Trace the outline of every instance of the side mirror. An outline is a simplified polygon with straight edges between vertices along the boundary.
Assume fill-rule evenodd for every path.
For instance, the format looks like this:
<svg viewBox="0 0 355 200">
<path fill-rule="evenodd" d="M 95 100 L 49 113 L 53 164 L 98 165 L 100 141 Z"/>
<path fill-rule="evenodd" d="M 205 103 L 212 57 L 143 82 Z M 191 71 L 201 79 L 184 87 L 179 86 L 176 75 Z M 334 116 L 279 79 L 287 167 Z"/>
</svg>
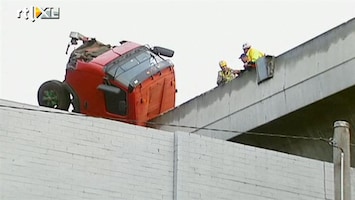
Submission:
<svg viewBox="0 0 355 200">
<path fill-rule="evenodd" d="M 154 47 L 152 51 L 156 54 L 168 57 L 173 57 L 174 53 L 174 51 L 166 48 L 155 46 L 157 47 Z"/>
<path fill-rule="evenodd" d="M 119 94 L 121 91 L 122 90 L 116 87 L 111 86 L 103 84 L 100 84 L 97 88 L 97 89 L 107 92 L 117 94 Z"/>
</svg>

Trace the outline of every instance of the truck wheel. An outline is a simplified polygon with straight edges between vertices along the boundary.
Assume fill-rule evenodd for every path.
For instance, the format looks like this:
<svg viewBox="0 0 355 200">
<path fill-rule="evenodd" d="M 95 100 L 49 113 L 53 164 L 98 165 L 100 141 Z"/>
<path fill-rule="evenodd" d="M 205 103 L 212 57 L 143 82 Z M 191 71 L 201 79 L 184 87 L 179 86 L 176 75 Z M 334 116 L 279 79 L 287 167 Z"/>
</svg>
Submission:
<svg viewBox="0 0 355 200">
<path fill-rule="evenodd" d="M 69 92 L 65 89 L 62 82 L 56 80 L 52 80 L 50 81 L 44 82 L 40 87 L 37 94 L 38 102 L 40 106 L 48 107 L 63 110 L 68 110 L 70 105 L 70 96 Z"/>
</svg>

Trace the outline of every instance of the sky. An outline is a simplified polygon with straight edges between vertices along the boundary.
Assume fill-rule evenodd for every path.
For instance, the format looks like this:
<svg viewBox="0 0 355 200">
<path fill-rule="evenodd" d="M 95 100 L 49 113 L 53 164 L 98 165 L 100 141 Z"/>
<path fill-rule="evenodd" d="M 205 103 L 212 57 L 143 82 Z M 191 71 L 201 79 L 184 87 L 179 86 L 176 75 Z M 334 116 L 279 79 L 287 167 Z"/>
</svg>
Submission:
<svg viewBox="0 0 355 200">
<path fill-rule="evenodd" d="M 76 31 L 105 43 L 113 45 L 118 44 L 122 40 L 128 40 L 143 44 L 166 47 L 175 51 L 174 57 L 169 58 L 175 66 L 177 92 L 176 97 L 176 107 L 216 87 L 217 73 L 219 69 L 218 62 L 225 59 L 231 68 L 238 69 L 242 68 L 242 62 L 238 59 L 242 51 L 242 44 L 248 42 L 254 47 L 270 55 L 278 56 L 323 33 L 355 17 L 355 0 L 305 0 L 301 1 L 289 0 L 243 0 L 114 0 L 44 0 L 40 1 L 24 0 L 1 0 L 0 53 L 0 99 L 9 100 L 32 105 L 37 105 L 37 91 L 41 84 L 48 80 L 64 80 L 66 64 L 69 58 L 65 53 L 70 31 Z M 34 21 L 18 17 L 19 10 L 35 6 L 60 8 L 59 19 L 38 19 Z"/>
</svg>

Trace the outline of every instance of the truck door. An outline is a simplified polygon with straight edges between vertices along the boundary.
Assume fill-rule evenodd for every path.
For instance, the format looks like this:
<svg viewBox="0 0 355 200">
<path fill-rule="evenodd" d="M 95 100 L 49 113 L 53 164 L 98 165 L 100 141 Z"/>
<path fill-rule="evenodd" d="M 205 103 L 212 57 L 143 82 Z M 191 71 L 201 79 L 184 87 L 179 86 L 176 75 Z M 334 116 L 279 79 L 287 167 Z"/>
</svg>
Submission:
<svg viewBox="0 0 355 200">
<path fill-rule="evenodd" d="M 105 101 L 107 112 L 123 116 L 126 116 L 128 112 L 127 113 L 128 108 L 127 103 L 127 92 L 120 88 L 112 85 L 101 84 L 98 88 L 104 92 Z"/>
</svg>

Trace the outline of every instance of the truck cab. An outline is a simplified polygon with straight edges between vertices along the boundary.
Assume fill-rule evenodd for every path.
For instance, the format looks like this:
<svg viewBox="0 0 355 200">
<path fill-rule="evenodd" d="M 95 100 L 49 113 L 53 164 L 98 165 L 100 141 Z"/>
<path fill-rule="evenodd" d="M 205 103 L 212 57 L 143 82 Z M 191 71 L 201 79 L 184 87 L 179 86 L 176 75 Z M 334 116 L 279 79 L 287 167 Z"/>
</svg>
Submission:
<svg viewBox="0 0 355 200">
<path fill-rule="evenodd" d="M 68 110 L 71 104 L 74 112 L 81 113 L 91 116 L 100 117 L 122 121 L 133 124 L 145 126 L 147 121 L 160 115 L 175 107 L 175 98 L 176 90 L 174 66 L 172 62 L 164 57 L 172 57 L 174 53 L 172 50 L 161 47 L 151 47 L 147 45 L 142 45 L 129 41 L 121 41 L 119 45 L 115 46 L 107 45 L 100 42 L 93 38 L 89 38 L 75 32 L 70 33 L 71 44 L 76 44 L 80 40 L 84 43 L 71 53 L 67 64 L 65 78 L 62 82 L 54 80 L 48 81 L 42 84 L 38 91 L 38 99 L 39 105 L 64 110 Z"/>
</svg>

